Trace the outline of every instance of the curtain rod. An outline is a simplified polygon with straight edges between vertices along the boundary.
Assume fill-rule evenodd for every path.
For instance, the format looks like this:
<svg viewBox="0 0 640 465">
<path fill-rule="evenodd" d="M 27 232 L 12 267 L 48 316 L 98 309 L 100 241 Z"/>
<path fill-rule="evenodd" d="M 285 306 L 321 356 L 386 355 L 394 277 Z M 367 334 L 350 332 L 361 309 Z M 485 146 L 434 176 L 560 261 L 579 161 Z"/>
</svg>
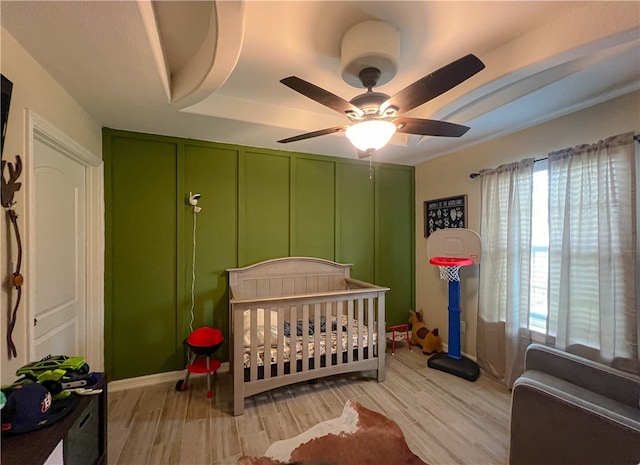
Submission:
<svg viewBox="0 0 640 465">
<path fill-rule="evenodd" d="M 474 173 L 470 173 L 469 177 L 472 179 L 474 179 L 480 176 L 480 172 L 472 172 Z M 637 142 L 639 142 L 640 144 L 640 134 L 636 135 L 634 135 L 633 139 Z M 534 161 L 536 162 L 548 159 L 546 158 L 548 157 L 545 157 L 537 159 Z"/>
</svg>

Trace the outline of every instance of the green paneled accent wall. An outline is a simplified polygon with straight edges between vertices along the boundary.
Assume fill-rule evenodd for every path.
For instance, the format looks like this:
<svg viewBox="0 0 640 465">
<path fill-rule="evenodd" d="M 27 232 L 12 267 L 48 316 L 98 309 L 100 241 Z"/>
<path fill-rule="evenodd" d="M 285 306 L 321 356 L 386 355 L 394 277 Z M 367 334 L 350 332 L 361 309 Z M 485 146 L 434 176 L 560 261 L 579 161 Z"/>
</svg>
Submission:
<svg viewBox="0 0 640 465">
<path fill-rule="evenodd" d="M 339 194 L 337 207 L 339 220 L 338 237 L 339 243 L 337 262 L 353 264 L 352 276 L 364 281 L 380 284 L 375 282 L 375 226 L 374 183 L 370 177 L 368 164 L 345 163 L 339 165 L 338 190 Z"/>
<path fill-rule="evenodd" d="M 197 206 L 203 209 L 195 215 L 196 261 L 196 279 L 194 289 L 194 328 L 206 325 L 222 328 L 228 325 L 228 283 L 226 270 L 237 263 L 238 159 L 238 151 L 193 144 L 185 144 L 184 149 L 185 161 L 183 174 L 184 180 L 184 198 L 178 198 L 184 202 L 189 192 L 202 194 Z M 190 333 L 191 307 L 191 292 L 194 216 L 192 208 L 180 206 L 179 211 L 185 212 L 183 238 L 181 242 L 183 249 L 182 256 L 186 257 L 181 275 L 184 279 L 183 288 L 187 290 L 187 300 L 179 309 L 179 334 L 183 335 L 178 342 L 182 347 L 182 338 Z M 224 344 L 217 355 L 223 359 L 228 359 L 228 346 Z"/>
<path fill-rule="evenodd" d="M 175 369 L 178 360 L 174 342 L 176 335 L 175 313 L 177 306 L 177 267 L 176 168 L 176 144 L 115 137 L 111 141 L 112 156 L 106 159 L 112 174 L 105 184 L 109 226 L 107 241 L 110 246 L 110 287 L 111 307 L 107 313 L 110 322 L 105 333 L 108 365 L 113 368 L 114 379 L 125 378 Z M 115 365 L 114 361 L 127 361 Z"/>
<path fill-rule="evenodd" d="M 289 247 L 290 235 L 291 157 L 282 155 L 246 152 L 240 162 L 239 217 L 240 231 L 239 254 L 239 267 L 273 258 L 289 256 Z"/>
<path fill-rule="evenodd" d="M 294 192 L 292 206 L 292 223 L 293 227 L 291 256 L 311 256 L 335 260 L 335 176 L 336 166 L 335 162 L 312 159 L 298 158 L 295 165 L 294 181 Z"/>
<path fill-rule="evenodd" d="M 381 167 L 376 170 L 377 181 L 376 204 L 378 205 L 376 223 L 376 280 L 391 289 L 386 295 L 386 305 L 391 309 L 387 314 L 387 325 L 394 325 L 406 322 L 409 315 L 409 309 L 413 309 L 414 295 L 414 272 L 415 266 L 407 267 L 407 257 L 414 257 L 414 206 L 400 200 L 414 197 L 413 178 L 413 173 L 404 169 L 399 169 L 391 167 Z"/>
<path fill-rule="evenodd" d="M 375 163 L 371 180 L 368 162 L 338 158 L 247 147 L 104 129 L 106 228 L 105 283 L 105 335 L 106 367 L 112 380 L 185 369 L 183 340 L 188 336 L 193 310 L 193 328 L 208 324 L 219 328 L 229 337 L 227 269 L 281 256 L 315 256 L 353 264 L 352 277 L 390 287 L 387 299 L 387 324 L 404 322 L 414 301 L 414 167 Z M 189 192 L 200 193 L 201 212 L 195 215 L 187 200 Z M 191 293 L 195 219 L 195 284 Z M 217 355 L 224 361 L 228 359 L 228 347 L 225 343 Z"/>
</svg>

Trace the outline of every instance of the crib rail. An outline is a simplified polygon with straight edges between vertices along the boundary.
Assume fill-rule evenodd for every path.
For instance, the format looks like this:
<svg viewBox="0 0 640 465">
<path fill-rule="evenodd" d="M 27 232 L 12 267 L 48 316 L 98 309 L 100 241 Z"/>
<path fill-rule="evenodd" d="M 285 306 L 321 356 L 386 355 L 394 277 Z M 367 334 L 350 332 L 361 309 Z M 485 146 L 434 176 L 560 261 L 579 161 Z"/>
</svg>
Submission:
<svg viewBox="0 0 640 465">
<path fill-rule="evenodd" d="M 346 278 L 343 290 L 322 292 L 293 296 L 241 299 L 231 290 L 230 309 L 233 332 L 232 341 L 232 364 L 234 372 L 234 413 L 238 415 L 242 413 L 245 397 L 288 384 L 341 373 L 356 371 L 378 370 L 378 381 L 384 380 L 385 324 L 384 294 L 389 289 Z M 248 352 L 249 366 L 245 369 L 246 352 Z"/>
<path fill-rule="evenodd" d="M 246 267 L 229 270 L 231 341 L 231 363 L 234 373 L 234 415 L 242 414 L 246 397 L 275 388 L 294 383 L 336 374 L 359 371 L 377 370 L 378 381 L 383 381 L 385 376 L 384 354 L 385 350 L 385 293 L 388 289 L 350 278 L 350 265 L 312 257 L 283 257 L 254 264 Z M 285 337 L 285 327 L 289 328 L 289 336 Z M 245 370 L 245 352 L 247 352 L 247 367 Z"/>
</svg>

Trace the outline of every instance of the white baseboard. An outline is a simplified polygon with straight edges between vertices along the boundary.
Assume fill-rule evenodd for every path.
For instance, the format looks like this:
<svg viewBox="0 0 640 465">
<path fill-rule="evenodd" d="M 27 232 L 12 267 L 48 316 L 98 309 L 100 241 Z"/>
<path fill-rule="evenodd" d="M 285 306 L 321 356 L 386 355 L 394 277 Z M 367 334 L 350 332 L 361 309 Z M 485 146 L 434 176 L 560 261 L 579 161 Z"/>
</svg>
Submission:
<svg viewBox="0 0 640 465">
<path fill-rule="evenodd" d="M 185 377 L 185 370 L 180 370 L 178 371 L 166 372 L 142 376 L 139 377 L 112 381 L 108 383 L 108 392 L 117 392 L 140 387 L 155 385 L 167 382 L 176 382 Z M 228 372 L 230 368 L 229 362 L 223 362 L 217 372 Z M 466 353 L 462 352 L 462 355 L 476 362 L 477 358 Z M 443 342 L 443 348 L 446 353 L 448 349 L 448 345 Z"/>
<path fill-rule="evenodd" d="M 475 362 L 477 362 L 477 358 L 474 356 L 472 356 L 464 352 L 461 352 L 462 355 L 467 358 Z M 448 344 L 444 343 L 443 344 L 443 348 L 444 352 L 448 352 Z"/>
<path fill-rule="evenodd" d="M 167 382 L 176 382 L 185 377 L 185 370 L 178 371 L 166 372 L 125 379 L 108 382 L 108 392 L 117 392 L 130 389 L 148 386 L 155 385 Z M 223 362 L 217 372 L 228 372 L 230 369 L 229 362 Z"/>
</svg>

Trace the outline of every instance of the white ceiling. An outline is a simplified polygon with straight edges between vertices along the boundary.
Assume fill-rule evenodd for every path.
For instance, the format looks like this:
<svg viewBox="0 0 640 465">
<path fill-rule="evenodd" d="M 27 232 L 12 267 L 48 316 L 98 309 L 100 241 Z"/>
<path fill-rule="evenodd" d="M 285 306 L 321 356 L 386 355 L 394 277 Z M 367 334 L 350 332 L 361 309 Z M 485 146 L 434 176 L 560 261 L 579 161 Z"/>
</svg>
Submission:
<svg viewBox="0 0 640 465">
<path fill-rule="evenodd" d="M 563 2 L 309 1 L 180 1 L 176 2 L 122 1 L 52 1 L 38 2 L 1 0 L 1 25 L 102 125 L 113 128 L 292 151 L 356 158 L 355 151 L 342 132 L 284 145 L 275 141 L 301 133 L 349 123 L 346 118 L 278 83 L 285 76 L 296 75 L 348 100 L 362 92 L 342 81 L 340 55 L 342 35 L 351 27 L 365 20 L 384 20 L 400 31 L 399 70 L 394 79 L 374 90 L 392 95 L 423 76 L 471 52 L 483 61 L 487 68 L 455 88 L 410 112 L 406 116 L 446 120 L 472 127 L 461 139 L 396 135 L 390 144 L 375 154 L 374 160 L 410 165 L 537 124 L 640 88 L 640 2 Z"/>
</svg>

